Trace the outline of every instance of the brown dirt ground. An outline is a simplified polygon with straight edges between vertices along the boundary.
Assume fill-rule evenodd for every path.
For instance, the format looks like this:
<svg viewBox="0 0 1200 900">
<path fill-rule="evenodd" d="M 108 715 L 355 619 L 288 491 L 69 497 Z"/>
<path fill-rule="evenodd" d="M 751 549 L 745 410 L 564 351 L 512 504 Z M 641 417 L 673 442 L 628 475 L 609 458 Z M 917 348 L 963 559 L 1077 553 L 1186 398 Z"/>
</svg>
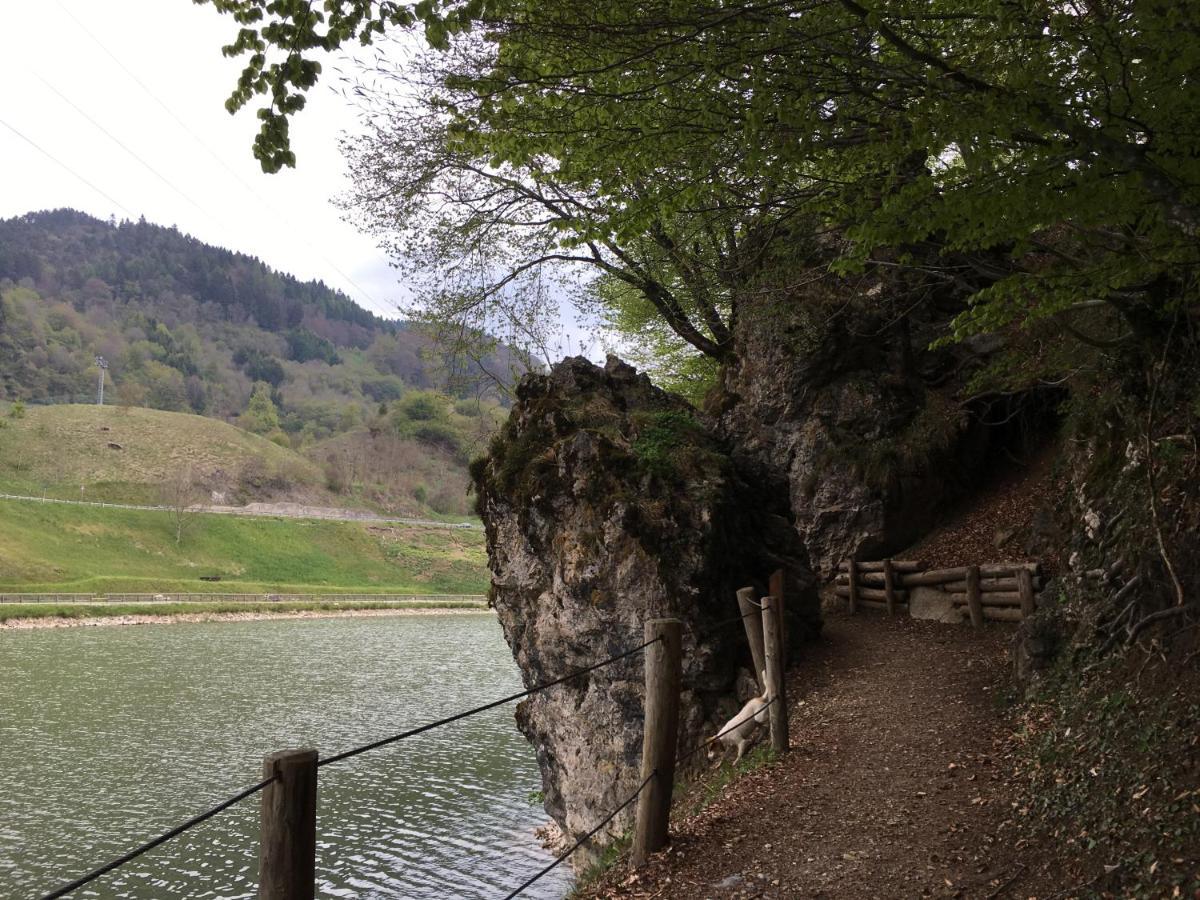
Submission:
<svg viewBox="0 0 1200 900">
<path fill-rule="evenodd" d="M 588 898 L 866 898 L 870 897 L 1043 898 L 1070 896 L 1074 879 L 1046 847 L 1030 847 L 1017 830 L 1007 755 L 1012 725 L 1001 698 L 1008 681 L 1006 652 L 1012 628 L 995 625 L 977 633 L 967 628 L 868 614 L 851 618 L 835 612 L 827 620 L 825 640 L 808 648 L 789 676 L 790 752 L 781 760 L 742 776 L 696 816 L 673 823 L 673 844 L 635 874 L 622 864 L 581 895 Z"/>
<path fill-rule="evenodd" d="M 1021 463 L 1008 467 L 953 508 L 946 511 L 941 525 L 902 553 L 905 558 L 921 560 L 930 569 L 1034 559 L 1025 555 L 1025 545 L 1033 529 L 1036 516 L 1051 514 L 1066 488 L 1060 474 L 1054 471 L 1055 448 L 1051 446 Z M 1061 562 L 1052 549 L 1054 542 L 1044 546 L 1038 559 L 1045 574 L 1053 575 L 1062 570 Z"/>
</svg>

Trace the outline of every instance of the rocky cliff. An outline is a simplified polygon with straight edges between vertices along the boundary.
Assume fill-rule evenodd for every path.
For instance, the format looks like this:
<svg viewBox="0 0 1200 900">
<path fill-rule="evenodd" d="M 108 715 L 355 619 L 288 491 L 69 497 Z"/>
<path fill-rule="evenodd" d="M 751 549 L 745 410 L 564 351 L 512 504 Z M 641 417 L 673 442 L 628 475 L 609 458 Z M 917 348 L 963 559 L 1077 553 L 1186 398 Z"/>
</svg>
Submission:
<svg viewBox="0 0 1200 900">
<path fill-rule="evenodd" d="M 527 685 L 553 679 L 641 644 L 645 619 L 676 615 L 684 621 L 684 678 L 679 746 L 687 748 L 707 737 L 736 710 L 738 673 L 750 663 L 741 624 L 711 630 L 716 623 L 737 615 L 735 589 L 755 583 L 764 593 L 769 572 L 784 567 L 794 639 L 819 627 L 813 581 L 802 545 L 788 522 L 787 493 L 770 480 L 750 481 L 740 471 L 726 444 L 708 428 L 689 405 L 653 387 L 647 378 L 612 357 L 603 369 L 579 358 L 563 361 L 548 374 L 524 378 L 511 417 L 473 473 L 487 538 L 493 583 L 492 600 Z M 643 676 L 640 653 L 614 664 L 530 698 L 517 708 L 518 725 L 537 750 L 547 810 L 569 836 L 581 836 L 637 787 L 640 761 Z M 601 841 L 626 829 L 632 820 L 632 807 L 612 822 Z"/>
<path fill-rule="evenodd" d="M 806 287 L 748 297 L 739 311 L 736 362 L 725 369 L 721 389 L 713 403 L 719 432 L 732 448 L 736 464 L 743 470 L 781 483 L 788 496 L 789 513 L 815 570 L 825 579 L 845 557 L 872 558 L 905 547 L 932 524 L 941 506 L 968 482 L 980 459 L 987 436 L 970 427 L 967 412 L 948 398 L 993 347 L 981 344 L 930 350 L 956 307 L 943 310 L 931 301 L 904 312 L 908 295 L 901 285 L 877 279 L 866 284 L 829 278 Z"/>
</svg>

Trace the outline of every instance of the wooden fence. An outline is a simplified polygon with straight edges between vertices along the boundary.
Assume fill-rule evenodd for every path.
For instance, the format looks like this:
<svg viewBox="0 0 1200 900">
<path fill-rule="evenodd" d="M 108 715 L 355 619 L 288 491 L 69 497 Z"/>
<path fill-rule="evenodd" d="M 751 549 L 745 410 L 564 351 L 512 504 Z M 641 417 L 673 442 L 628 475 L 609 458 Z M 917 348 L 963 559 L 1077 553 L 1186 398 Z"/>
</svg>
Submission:
<svg viewBox="0 0 1200 900">
<path fill-rule="evenodd" d="M 985 620 L 1019 621 L 1033 614 L 1036 608 L 1036 594 L 1044 585 L 1039 562 L 1009 562 L 929 570 L 921 562 L 889 559 L 880 561 L 842 561 L 835 583 L 836 596 L 847 598 L 849 612 L 853 614 L 860 607 L 883 609 L 894 615 L 899 607 L 909 605 L 910 590 L 919 587 L 933 588 L 946 595 L 954 607 L 966 607 L 973 627 L 981 627 Z"/>
</svg>

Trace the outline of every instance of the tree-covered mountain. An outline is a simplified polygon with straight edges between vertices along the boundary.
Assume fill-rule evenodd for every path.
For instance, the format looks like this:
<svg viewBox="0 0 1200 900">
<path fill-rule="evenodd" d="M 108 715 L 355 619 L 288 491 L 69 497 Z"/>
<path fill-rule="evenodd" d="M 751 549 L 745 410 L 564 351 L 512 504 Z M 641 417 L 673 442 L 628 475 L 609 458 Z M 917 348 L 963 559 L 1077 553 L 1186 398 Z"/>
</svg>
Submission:
<svg viewBox="0 0 1200 900">
<path fill-rule="evenodd" d="M 484 380 L 448 371 L 444 361 L 430 355 L 428 341 L 405 323 L 380 318 L 319 281 L 304 282 L 274 270 L 251 256 L 208 245 L 177 230 L 140 221 L 105 222 L 74 210 L 56 210 L 0 221 L 0 399 L 46 402 L 89 398 L 96 392 L 98 355 L 108 361 L 108 395 L 113 402 L 229 418 L 245 414 L 257 382 L 269 385 L 280 428 L 294 445 L 346 431 L 412 390 L 438 389 L 462 399 L 487 392 Z M 508 372 L 508 358 L 491 361 L 490 372 Z"/>
<path fill-rule="evenodd" d="M 93 402 L 98 387 L 97 356 L 107 361 L 105 403 L 195 413 L 226 420 L 308 454 L 325 466 L 331 486 L 399 511 L 465 512 L 465 460 L 486 440 L 502 413 L 502 394 L 480 369 L 455 371 L 422 334 L 404 322 L 383 320 L 319 281 L 302 282 L 247 255 L 213 247 L 176 230 L 140 221 L 105 222 L 74 210 L 56 210 L 0 221 L 0 400 L 33 403 Z M 483 365 L 491 374 L 514 372 L 513 359 L 502 346 Z M 421 473 L 395 472 L 397 458 Z"/>
</svg>

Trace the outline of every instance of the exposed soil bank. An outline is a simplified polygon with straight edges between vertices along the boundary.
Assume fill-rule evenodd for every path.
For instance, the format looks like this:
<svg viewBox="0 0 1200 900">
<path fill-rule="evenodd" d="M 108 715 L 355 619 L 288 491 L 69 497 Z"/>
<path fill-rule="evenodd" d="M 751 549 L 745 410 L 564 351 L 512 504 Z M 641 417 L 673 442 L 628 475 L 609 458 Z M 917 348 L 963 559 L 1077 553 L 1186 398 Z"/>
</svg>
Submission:
<svg viewBox="0 0 1200 900">
<path fill-rule="evenodd" d="M 116 626 L 181 623 L 249 621 L 276 619 L 297 619 L 398 616 L 493 615 L 492 610 L 461 608 L 410 608 L 402 609 L 317 610 L 266 612 L 204 612 L 163 615 L 145 614 L 102 617 L 69 618 L 57 617 L 15 618 L 0 623 L 0 630 L 18 630 L 94 626 Z"/>
<path fill-rule="evenodd" d="M 1013 631 L 1000 626 L 973 633 L 969 628 L 867 615 L 850 618 L 835 613 L 828 621 L 827 639 L 809 648 L 790 676 L 791 752 L 781 760 L 743 776 L 700 813 L 673 823 L 673 844 L 636 874 L 623 867 L 610 871 L 585 897 L 671 898 L 918 897 L 1020 898 L 1050 897 L 1084 879 L 1072 863 L 1052 847 L 1032 846 L 1021 836 L 1010 773 L 1011 717 L 1000 697 L 1006 689 L 1006 647 Z"/>
</svg>

